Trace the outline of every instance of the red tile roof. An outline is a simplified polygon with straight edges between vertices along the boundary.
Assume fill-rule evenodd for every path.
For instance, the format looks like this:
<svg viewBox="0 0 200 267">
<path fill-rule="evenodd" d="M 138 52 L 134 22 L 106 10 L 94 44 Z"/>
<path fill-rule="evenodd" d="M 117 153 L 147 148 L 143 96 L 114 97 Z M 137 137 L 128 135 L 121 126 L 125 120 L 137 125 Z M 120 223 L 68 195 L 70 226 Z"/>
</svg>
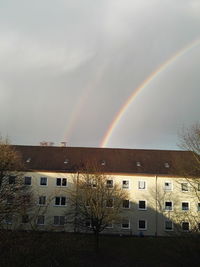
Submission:
<svg viewBox="0 0 200 267">
<path fill-rule="evenodd" d="M 102 148 L 72 147 L 41 146 L 23 146 L 15 145 L 14 148 L 21 154 L 26 170 L 35 171 L 50 171 L 54 172 L 58 171 L 65 172 L 75 172 L 83 170 L 87 163 L 93 162 L 99 166 L 99 170 L 105 173 L 149 174 L 172 175 L 179 175 L 179 171 L 176 167 L 177 163 L 186 164 L 195 161 L 192 153 L 188 151 L 157 150 L 135 149 Z M 137 166 L 137 162 L 139 162 L 141 166 Z M 166 163 L 168 163 L 168 168 Z"/>
</svg>

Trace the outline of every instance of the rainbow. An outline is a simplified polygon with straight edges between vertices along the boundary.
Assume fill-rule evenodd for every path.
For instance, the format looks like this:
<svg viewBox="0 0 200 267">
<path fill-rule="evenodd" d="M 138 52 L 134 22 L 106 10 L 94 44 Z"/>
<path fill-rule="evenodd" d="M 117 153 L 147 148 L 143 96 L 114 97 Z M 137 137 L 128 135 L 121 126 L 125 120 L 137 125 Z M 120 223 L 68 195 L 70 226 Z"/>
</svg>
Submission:
<svg viewBox="0 0 200 267">
<path fill-rule="evenodd" d="M 166 61 L 162 64 L 144 80 L 133 92 L 128 98 L 115 115 L 113 120 L 112 121 L 103 137 L 103 138 L 100 144 L 100 147 L 106 147 L 116 127 L 132 103 L 136 98 L 140 92 L 140 91 L 146 87 L 162 72 L 179 58 L 192 49 L 200 44 L 200 40 L 199 39 L 194 41 L 180 50 L 174 54 Z"/>
</svg>

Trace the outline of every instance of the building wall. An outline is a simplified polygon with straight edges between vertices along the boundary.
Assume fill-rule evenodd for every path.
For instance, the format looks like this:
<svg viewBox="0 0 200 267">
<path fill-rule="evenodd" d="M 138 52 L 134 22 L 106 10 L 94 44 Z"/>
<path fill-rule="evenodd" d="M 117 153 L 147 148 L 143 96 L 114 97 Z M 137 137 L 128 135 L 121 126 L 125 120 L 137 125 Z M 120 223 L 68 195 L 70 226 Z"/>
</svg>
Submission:
<svg viewBox="0 0 200 267">
<path fill-rule="evenodd" d="M 182 222 L 189 223 L 189 229 L 197 230 L 200 219 L 198 208 L 199 201 L 197 191 L 193 189 L 198 185 L 193 179 L 189 181 L 179 177 L 147 175 L 127 175 L 114 174 L 108 175 L 108 179 L 113 179 L 114 182 L 122 186 L 124 181 L 128 181 L 128 188 L 125 189 L 129 194 L 130 207 L 122 210 L 122 218 L 129 220 L 129 226 L 127 228 L 122 228 L 121 221 L 114 223 L 112 228 L 108 228 L 103 232 L 108 233 L 130 235 L 160 235 L 169 235 L 188 232 L 186 228 L 185 231 L 181 231 Z M 68 192 L 72 188 L 74 181 L 77 177 L 77 174 L 53 172 L 28 172 L 23 175 L 31 178 L 31 185 L 26 185 L 29 187 L 32 194 L 31 208 L 23 209 L 22 214 L 13 220 L 12 224 L 6 224 L 7 228 L 17 227 L 21 229 L 34 229 L 60 231 L 74 231 L 73 225 L 69 223 L 66 213 L 70 208 L 67 199 Z M 67 186 L 56 186 L 57 178 L 67 178 Z M 55 205 L 55 197 L 60 197 L 60 202 L 62 197 L 66 197 L 66 205 Z M 44 225 L 37 225 L 38 216 L 45 216 Z M 39 205 L 39 198 L 42 196 L 46 196 L 46 201 L 45 205 Z M 22 217 L 27 213 L 29 216 L 30 222 L 22 223 Z M 47 177 L 47 185 L 40 185 L 41 177 Z M 139 229 L 139 221 L 145 221 L 146 229 Z M 66 216 L 64 225 L 54 225 L 55 221 L 54 215 L 58 223 L 63 224 L 63 217 L 58 216 Z M 172 230 L 169 222 L 168 231 L 165 226 L 166 221 L 173 221 Z M 139 200 L 141 205 L 145 203 L 145 209 L 139 208 Z M 187 183 L 188 189 L 186 185 L 182 189 L 183 183 Z M 181 209 L 183 204 L 184 210 Z M 187 228 L 187 223 L 184 227 Z M 188 202 L 188 211 L 187 209 Z"/>
</svg>

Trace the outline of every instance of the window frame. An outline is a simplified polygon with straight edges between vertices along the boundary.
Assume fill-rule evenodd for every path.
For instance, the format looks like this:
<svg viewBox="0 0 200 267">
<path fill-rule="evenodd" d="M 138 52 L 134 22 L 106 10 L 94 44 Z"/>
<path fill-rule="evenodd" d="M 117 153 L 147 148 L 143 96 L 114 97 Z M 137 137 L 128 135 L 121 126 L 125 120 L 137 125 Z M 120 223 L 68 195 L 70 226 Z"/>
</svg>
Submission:
<svg viewBox="0 0 200 267">
<path fill-rule="evenodd" d="M 124 199 L 122 202 L 122 208 L 125 209 L 130 209 L 130 200 L 128 199 Z M 128 207 L 125 207 L 124 202 L 124 201 L 128 201 Z"/>
<path fill-rule="evenodd" d="M 146 180 L 138 180 L 138 190 L 146 190 L 147 188 L 147 184 Z M 140 183 L 144 182 L 142 183 L 144 183 L 144 188 L 140 187 Z"/>
<path fill-rule="evenodd" d="M 54 200 L 55 198 L 54 205 L 56 207 L 65 207 L 67 204 L 67 200 L 66 196 L 55 196 Z M 62 203 L 62 199 L 65 199 L 65 204 L 64 205 L 60 204 Z M 58 199 L 60 199 L 59 202 L 59 204 L 56 204 L 56 199 L 60 198 Z"/>
<path fill-rule="evenodd" d="M 66 223 L 66 216 L 62 215 L 54 215 L 53 218 L 53 225 L 56 226 L 64 226 Z M 55 224 L 55 218 L 59 218 L 59 223 L 60 224 Z M 61 221 L 61 217 L 64 218 L 64 223 L 62 224 L 60 223 Z"/>
<path fill-rule="evenodd" d="M 181 210 L 184 211 L 189 211 L 190 209 L 190 202 L 188 201 L 182 201 L 181 204 Z M 188 209 L 183 209 L 183 203 L 187 203 L 188 205 Z"/>
<path fill-rule="evenodd" d="M 32 177 L 30 176 L 24 176 L 24 185 L 29 186 L 33 185 L 32 184 Z M 28 183 L 26 183 L 26 178 L 30 178 L 30 184 Z"/>
<path fill-rule="evenodd" d="M 142 231 L 146 231 L 147 229 L 147 220 L 143 219 L 139 219 L 138 222 L 138 230 Z M 140 222 L 143 221 L 145 222 L 145 228 L 140 228 Z"/>
<path fill-rule="evenodd" d="M 173 201 L 166 200 L 165 202 L 164 200 L 164 210 L 167 211 L 173 211 Z M 171 201 L 171 209 L 167 209 L 166 206 L 167 208 L 166 203 L 169 202 L 170 203 Z"/>
<path fill-rule="evenodd" d="M 164 227 L 165 231 L 174 231 L 174 226 L 173 221 L 169 220 L 165 220 L 164 223 Z M 170 222 L 172 226 L 172 228 L 171 229 L 167 229 L 166 227 L 166 223 L 169 222 Z"/>
<path fill-rule="evenodd" d="M 147 210 L 147 201 L 146 200 L 138 200 L 138 210 Z M 141 202 L 144 201 L 145 204 L 145 208 L 140 208 L 140 202 Z"/>
<path fill-rule="evenodd" d="M 68 181 L 66 177 L 57 177 L 56 180 L 56 187 L 65 187 L 65 189 L 68 185 Z M 61 180 L 60 185 L 57 184 L 58 179 L 60 179 Z M 66 182 L 66 185 L 63 185 L 63 181 L 65 178 Z"/>
<path fill-rule="evenodd" d="M 42 195 L 38 197 L 38 205 L 41 206 L 45 206 L 46 204 L 47 197 L 43 195 Z M 42 203 L 40 203 L 40 201 L 43 197 L 45 199 L 44 204 Z"/>
<path fill-rule="evenodd" d="M 130 229 L 130 219 L 123 218 L 121 222 L 121 229 L 128 230 L 126 229 Z M 127 221 L 128 223 L 128 227 L 123 227 L 123 224 L 127 224 L 122 222 L 124 221 Z"/>
<path fill-rule="evenodd" d="M 39 185 L 43 187 L 47 187 L 48 185 L 48 177 L 43 176 L 39 178 L 41 179 L 40 180 Z M 41 184 L 41 182 L 43 178 L 46 178 L 46 184 Z"/>
<path fill-rule="evenodd" d="M 128 179 L 123 179 L 122 182 L 122 189 L 127 189 L 125 190 L 130 189 L 130 180 Z M 128 186 L 126 187 L 125 185 L 125 188 L 123 182 L 128 182 Z"/>
<path fill-rule="evenodd" d="M 190 223 L 186 221 L 182 221 L 181 226 L 182 231 L 185 232 L 189 232 L 190 230 Z M 183 229 L 183 224 L 186 223 L 188 224 L 188 229 L 187 230 Z"/>
<path fill-rule="evenodd" d="M 188 192 L 189 191 L 189 187 L 187 182 L 183 182 L 185 183 L 181 183 L 181 191 L 184 192 Z M 183 185 L 187 185 L 187 190 L 185 190 Z"/>
<path fill-rule="evenodd" d="M 114 180 L 112 179 L 107 179 L 106 182 L 106 187 L 110 189 L 113 189 L 114 187 Z M 110 185 L 109 186 L 108 181 L 112 181 L 112 185 Z"/>
<path fill-rule="evenodd" d="M 164 181 L 164 191 L 169 192 L 173 191 L 173 182 L 171 181 Z M 167 188 L 165 184 L 167 183 L 171 184 L 171 188 L 169 189 Z"/>
<path fill-rule="evenodd" d="M 38 215 L 37 218 L 36 224 L 39 225 L 45 225 L 45 216 L 43 215 Z M 43 219 L 43 223 L 38 223 L 40 217 L 41 218 L 42 217 Z"/>
</svg>

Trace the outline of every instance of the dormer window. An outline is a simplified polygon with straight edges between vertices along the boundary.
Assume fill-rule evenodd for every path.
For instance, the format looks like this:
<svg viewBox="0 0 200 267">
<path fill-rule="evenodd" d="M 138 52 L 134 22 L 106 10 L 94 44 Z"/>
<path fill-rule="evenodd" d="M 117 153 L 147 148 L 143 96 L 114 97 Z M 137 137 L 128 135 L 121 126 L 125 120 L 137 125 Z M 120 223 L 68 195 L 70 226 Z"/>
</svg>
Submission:
<svg viewBox="0 0 200 267">
<path fill-rule="evenodd" d="M 66 158 L 64 161 L 64 164 L 68 164 L 69 162 L 68 158 L 67 160 Z"/>
<path fill-rule="evenodd" d="M 141 167 L 141 163 L 138 161 L 137 163 L 136 161 L 136 166 L 139 167 Z"/>
<path fill-rule="evenodd" d="M 165 168 L 169 168 L 170 166 L 168 162 L 165 162 L 164 164 Z"/>
<path fill-rule="evenodd" d="M 30 163 L 31 162 L 31 158 L 27 158 L 26 163 Z"/>
<path fill-rule="evenodd" d="M 104 160 L 102 160 L 101 163 L 102 166 L 105 166 L 106 165 L 106 161 Z"/>
</svg>

